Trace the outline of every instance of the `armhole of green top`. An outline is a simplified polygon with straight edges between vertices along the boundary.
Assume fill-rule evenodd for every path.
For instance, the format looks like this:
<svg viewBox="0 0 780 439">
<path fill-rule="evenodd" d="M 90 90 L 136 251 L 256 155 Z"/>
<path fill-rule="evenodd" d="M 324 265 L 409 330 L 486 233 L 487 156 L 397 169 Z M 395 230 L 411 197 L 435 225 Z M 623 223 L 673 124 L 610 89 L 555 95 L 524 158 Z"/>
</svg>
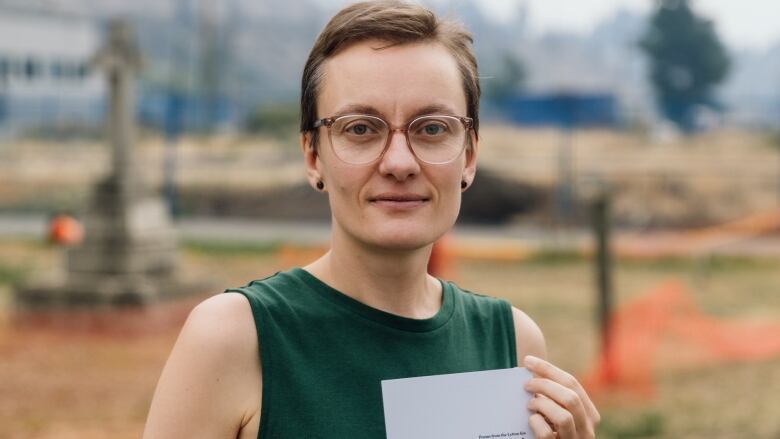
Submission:
<svg viewBox="0 0 780 439">
<path fill-rule="evenodd" d="M 267 343 L 263 342 L 261 335 L 267 333 L 266 328 L 266 323 L 270 320 L 267 317 L 267 311 L 259 299 L 246 291 L 242 288 L 233 288 L 224 290 L 224 293 L 238 293 L 243 295 L 248 301 L 250 305 L 256 330 L 256 336 L 258 341 L 261 370 L 261 381 L 262 379 L 260 419 L 257 439 L 264 439 L 269 437 L 268 430 L 268 424 L 270 403 L 272 391 L 272 386 L 271 373 L 273 369 L 272 358 L 269 351 L 271 350 Z"/>
<path fill-rule="evenodd" d="M 518 367 L 516 336 L 516 329 L 514 324 L 514 320 L 512 306 L 508 301 L 501 299 L 500 301 L 502 310 L 502 314 L 506 324 L 509 347 L 511 356 L 510 361 L 511 367 Z"/>
</svg>

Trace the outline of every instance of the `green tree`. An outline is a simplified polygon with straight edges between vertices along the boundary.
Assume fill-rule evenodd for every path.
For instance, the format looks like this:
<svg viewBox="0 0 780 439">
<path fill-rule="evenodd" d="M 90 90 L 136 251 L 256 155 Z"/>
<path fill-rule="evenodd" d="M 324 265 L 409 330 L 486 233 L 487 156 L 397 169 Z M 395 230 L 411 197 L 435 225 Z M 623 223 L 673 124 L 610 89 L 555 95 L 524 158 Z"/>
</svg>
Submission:
<svg viewBox="0 0 780 439">
<path fill-rule="evenodd" d="M 640 42 L 640 46 L 650 60 L 650 78 L 655 90 L 656 99 L 663 114 L 683 130 L 689 132 L 695 128 L 694 123 L 695 110 L 697 106 L 705 106 L 715 109 L 720 108 L 714 96 L 715 87 L 727 77 L 730 67 L 730 60 L 727 52 L 720 40 L 711 21 L 698 16 L 692 9 L 689 0 L 656 0 L 656 6 L 647 30 Z"/>
</svg>

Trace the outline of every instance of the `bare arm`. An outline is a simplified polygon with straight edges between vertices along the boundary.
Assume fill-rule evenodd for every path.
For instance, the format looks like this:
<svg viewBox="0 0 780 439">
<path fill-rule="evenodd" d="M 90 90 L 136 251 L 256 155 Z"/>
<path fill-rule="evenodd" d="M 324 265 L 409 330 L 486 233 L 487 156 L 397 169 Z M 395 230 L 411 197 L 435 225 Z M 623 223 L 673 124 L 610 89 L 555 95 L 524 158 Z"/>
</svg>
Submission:
<svg viewBox="0 0 780 439">
<path fill-rule="evenodd" d="M 534 374 L 534 378 L 530 380 L 526 386 L 526 390 L 535 394 L 528 407 L 533 413 L 529 419 L 529 424 L 538 439 L 554 438 L 569 439 L 594 438 L 596 427 L 600 421 L 600 415 L 584 389 L 575 377 L 546 361 L 546 346 L 542 332 L 532 319 L 520 310 L 513 308 L 518 364 L 524 366 Z"/>
<path fill-rule="evenodd" d="M 541 358 L 546 358 L 546 345 L 542 332 L 536 323 L 526 314 L 513 306 L 512 310 L 515 330 L 517 353 L 517 362 L 519 366 L 523 366 L 525 355 L 532 355 Z"/>
<path fill-rule="evenodd" d="M 257 337 L 250 307 L 247 299 L 239 294 L 219 294 L 206 300 L 194 308 L 190 314 L 179 336 L 161 375 L 153 398 L 144 433 L 143 439 L 208 438 L 236 438 L 244 427 L 251 423 L 256 425 L 259 414 L 261 379 Z"/>
</svg>

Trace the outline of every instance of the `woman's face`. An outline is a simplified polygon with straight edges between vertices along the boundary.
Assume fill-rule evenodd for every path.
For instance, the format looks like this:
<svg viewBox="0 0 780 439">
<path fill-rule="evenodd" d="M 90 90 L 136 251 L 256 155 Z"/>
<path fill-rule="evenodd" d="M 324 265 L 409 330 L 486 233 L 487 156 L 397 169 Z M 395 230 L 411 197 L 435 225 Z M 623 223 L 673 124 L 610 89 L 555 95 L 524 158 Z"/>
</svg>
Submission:
<svg viewBox="0 0 780 439">
<path fill-rule="evenodd" d="M 392 134 L 388 148 L 379 160 L 363 165 L 346 164 L 334 155 L 326 128 L 321 126 L 316 151 L 308 147 L 309 134 L 302 137 L 309 181 L 314 186 L 321 179 L 328 194 L 333 220 L 333 233 L 372 247 L 387 249 L 410 250 L 423 247 L 433 242 L 449 230 L 456 220 L 460 206 L 462 181 L 471 184 L 475 173 L 477 142 L 471 131 L 466 134 L 472 138 L 471 146 L 452 161 L 444 164 L 428 164 L 417 160 L 407 145 L 406 137 L 400 131 Z M 360 113 L 370 113 L 381 117 L 393 127 L 404 128 L 415 117 L 430 114 L 466 116 L 466 99 L 456 61 L 443 45 L 436 43 L 418 43 L 401 45 L 375 50 L 386 45 L 379 41 L 371 40 L 350 46 L 325 62 L 318 100 L 318 118 Z"/>
</svg>

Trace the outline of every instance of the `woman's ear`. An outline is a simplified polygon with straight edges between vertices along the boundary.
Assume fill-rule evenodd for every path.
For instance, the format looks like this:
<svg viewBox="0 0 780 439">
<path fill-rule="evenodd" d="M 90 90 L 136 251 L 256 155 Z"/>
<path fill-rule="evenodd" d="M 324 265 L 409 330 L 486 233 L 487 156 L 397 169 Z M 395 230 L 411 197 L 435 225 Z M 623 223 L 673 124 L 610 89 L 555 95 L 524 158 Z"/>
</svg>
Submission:
<svg viewBox="0 0 780 439">
<path fill-rule="evenodd" d="M 470 187 L 474 180 L 476 172 L 477 156 L 478 156 L 479 146 L 477 135 L 472 130 L 469 144 L 467 147 L 465 152 L 466 160 L 463 172 L 462 179 L 466 184 L 466 187 Z"/>
<path fill-rule="evenodd" d="M 319 169 L 320 162 L 316 145 L 313 138 L 312 132 L 308 131 L 300 135 L 300 142 L 304 158 L 304 162 L 308 181 L 311 187 L 319 191 L 322 189 L 317 186 L 322 183 L 323 179 Z"/>
</svg>

